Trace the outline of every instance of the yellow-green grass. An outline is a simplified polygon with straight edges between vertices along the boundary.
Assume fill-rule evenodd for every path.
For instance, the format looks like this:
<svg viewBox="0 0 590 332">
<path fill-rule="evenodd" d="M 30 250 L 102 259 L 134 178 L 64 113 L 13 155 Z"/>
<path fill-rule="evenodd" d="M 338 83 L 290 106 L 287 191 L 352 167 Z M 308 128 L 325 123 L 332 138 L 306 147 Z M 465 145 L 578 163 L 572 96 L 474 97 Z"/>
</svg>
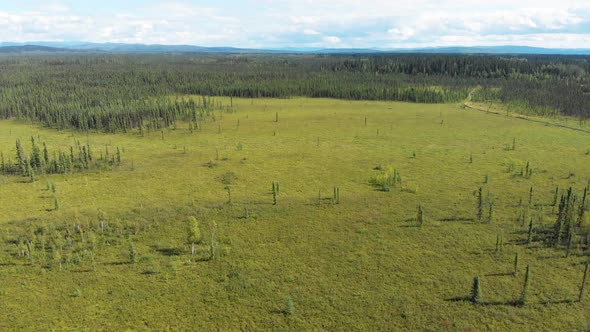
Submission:
<svg viewBox="0 0 590 332">
<path fill-rule="evenodd" d="M 0 151 L 14 159 L 16 138 L 21 139 L 26 150 L 31 135 L 39 136 L 51 150 L 59 147 L 64 151 L 77 140 L 93 145 L 95 157 L 105 145 L 123 148 L 123 164 L 112 171 L 52 175 L 32 183 L 21 177 L 0 177 L 0 329 L 205 330 L 482 330 L 587 330 L 590 326 L 590 294 L 583 303 L 575 303 L 587 255 L 577 246 L 566 260 L 563 249 L 554 250 L 537 241 L 530 248 L 518 243 L 526 238 L 525 228 L 515 222 L 520 198 L 527 204 L 530 186 L 534 186 L 534 204 L 550 204 L 555 186 L 565 189 L 572 185 L 579 193 L 590 177 L 590 134 L 464 109 L 457 105 L 430 105 L 378 102 L 353 102 L 324 99 L 250 100 L 233 98 L 236 113 L 219 113 L 191 135 L 187 124 L 178 124 L 177 129 L 140 136 L 138 132 L 123 134 L 60 132 L 14 121 L 0 121 Z M 40 225 L 68 225 L 75 243 L 82 241 L 73 224 L 99 235 L 95 263 L 64 263 L 62 270 L 38 253 L 31 265 L 26 257 L 19 257 L 15 240 Z M 369 184 L 380 166 L 393 165 L 402 175 L 404 185 L 381 193 Z M 481 187 L 493 198 L 495 219 L 492 224 L 475 223 L 477 189 Z M 186 241 L 186 219 L 192 215 L 198 218 L 205 238 L 194 258 Z M 531 266 L 530 304 L 520 307 L 509 304 L 520 297 L 526 264 Z M 216 220 L 220 257 L 211 261 L 196 261 L 207 256 L 211 223 Z M 481 276 L 485 305 L 474 305 L 467 301 L 474 276 Z M 555 221 L 550 206 L 536 206 L 532 214 L 549 225 Z M 227 204 L 228 196 L 220 177 L 231 171 L 238 177 L 231 185 L 232 204 Z M 103 210 L 114 231 L 104 235 L 99 229 L 99 210 Z M 128 232 L 137 250 L 138 264 L 128 264 Z M 318 191 L 324 199 L 332 196 L 333 186 L 340 187 L 340 205 L 333 205 L 327 198 L 318 205 Z M 53 211 L 54 201 L 46 181 L 55 183 L 61 209 Z M 424 207 L 426 219 L 424 227 L 415 227 L 418 204 Z M 277 206 L 272 205 L 271 182 L 281 183 Z M 534 171 L 530 180 L 517 174 L 528 160 Z M 515 252 L 520 254 L 520 274 L 510 276 Z M 494 252 L 497 234 L 503 235 L 505 246 L 501 253 Z M 284 312 L 291 297 L 296 311 L 288 316 Z M 505 150 L 516 138 L 516 151 Z M 243 218 L 247 208 L 251 218 Z"/>
</svg>

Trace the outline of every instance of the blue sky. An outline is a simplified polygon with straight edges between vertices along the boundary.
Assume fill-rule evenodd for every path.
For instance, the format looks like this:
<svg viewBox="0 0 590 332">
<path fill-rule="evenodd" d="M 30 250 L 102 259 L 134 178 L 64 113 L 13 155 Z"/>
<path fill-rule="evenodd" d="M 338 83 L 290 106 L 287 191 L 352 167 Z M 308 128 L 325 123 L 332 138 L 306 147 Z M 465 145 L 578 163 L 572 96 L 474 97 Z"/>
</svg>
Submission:
<svg viewBox="0 0 590 332">
<path fill-rule="evenodd" d="M 395 48 L 443 46 L 504 45 L 520 45 L 561 48 L 590 48 L 590 0 L 565 1 L 545 0 L 418 0 L 406 1 L 384 0 L 248 0 L 211 1 L 105 0 L 100 1 L 64 0 L 49 1 L 31 0 L 10 1 L 0 0 L 0 41 L 72 41 L 179 44 L 268 48 L 300 47 L 369 48 Z"/>
</svg>

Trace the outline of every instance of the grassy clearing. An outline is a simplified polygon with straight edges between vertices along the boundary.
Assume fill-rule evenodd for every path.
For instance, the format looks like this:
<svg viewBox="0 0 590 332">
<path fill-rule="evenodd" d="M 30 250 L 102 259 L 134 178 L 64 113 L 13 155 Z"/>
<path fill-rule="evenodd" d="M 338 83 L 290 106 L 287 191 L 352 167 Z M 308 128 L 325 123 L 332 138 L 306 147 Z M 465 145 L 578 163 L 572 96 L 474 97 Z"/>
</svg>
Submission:
<svg viewBox="0 0 590 332">
<path fill-rule="evenodd" d="M 94 327 L 109 330 L 129 329 L 312 330 L 582 330 L 590 328 L 590 298 L 575 304 L 588 250 L 577 244 L 569 257 L 537 240 L 526 249 L 526 228 L 517 221 L 519 199 L 527 202 L 531 185 L 535 191 L 532 214 L 546 226 L 556 221 L 550 205 L 555 187 L 583 189 L 590 177 L 589 134 L 463 109 L 458 105 L 428 105 L 379 102 L 353 102 L 324 99 L 250 100 L 233 98 L 237 113 L 220 113 L 192 134 L 186 125 L 141 137 L 139 133 L 82 135 L 76 132 L 59 132 L 12 121 L 0 121 L 0 150 L 12 157 L 16 138 L 27 140 L 32 134 L 53 147 L 67 148 L 77 139 L 97 147 L 122 146 L 122 164 L 111 171 L 92 171 L 46 177 L 32 183 L 21 177 L 0 177 L 0 296 L 2 304 L 0 329 L 75 329 Z M 475 222 L 478 188 L 494 201 L 494 222 L 489 224 Z M 370 183 L 391 165 L 403 178 L 386 193 Z M 202 237 L 192 256 L 186 232 L 189 215 L 197 218 Z M 509 304 L 519 298 L 527 263 L 532 271 L 528 305 L 520 307 Z M 475 275 L 480 275 L 484 305 L 479 306 L 466 301 Z M 49 243 L 41 250 L 39 241 L 52 242 L 50 233 L 66 242 L 57 260 Z M 33 255 L 21 254 L 23 238 L 37 240 Z M 56 212 L 47 181 L 54 182 L 61 207 Z M 423 206 L 425 225 L 416 228 L 418 205 Z M 528 179 L 517 174 L 529 162 L 534 173 Z M 514 254 L 519 253 L 520 273 L 512 277 Z M 332 204 L 334 185 L 340 189 L 340 204 Z M 494 250 L 498 234 L 505 240 L 502 252 Z M 272 181 L 281 184 L 273 206 Z M 135 264 L 130 264 L 130 240 L 136 250 Z M 217 259 L 210 260 L 212 238 Z M 516 150 L 505 149 L 516 139 Z"/>
</svg>

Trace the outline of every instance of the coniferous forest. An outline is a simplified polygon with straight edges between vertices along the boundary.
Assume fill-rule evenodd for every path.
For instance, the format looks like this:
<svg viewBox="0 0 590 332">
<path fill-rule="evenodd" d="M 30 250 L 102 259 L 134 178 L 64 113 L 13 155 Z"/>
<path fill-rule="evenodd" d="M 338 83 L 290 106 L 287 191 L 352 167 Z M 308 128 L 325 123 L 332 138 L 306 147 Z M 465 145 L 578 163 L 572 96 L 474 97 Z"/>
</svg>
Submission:
<svg viewBox="0 0 590 332">
<path fill-rule="evenodd" d="M 184 95 L 287 98 L 299 96 L 363 100 L 400 101 L 422 103 L 449 103 L 462 101 L 469 97 L 478 102 L 499 102 L 523 106 L 528 113 L 543 115 L 565 115 L 586 119 L 590 117 L 590 57 L 576 56 L 537 56 L 445 55 L 235 55 L 144 55 L 73 54 L 37 56 L 6 56 L 0 58 L 0 117 L 38 121 L 47 127 L 114 132 L 137 128 L 158 129 L 172 125 L 177 120 L 197 121 L 210 109 L 228 107 L 205 98 L 201 100 L 183 99 Z"/>
</svg>

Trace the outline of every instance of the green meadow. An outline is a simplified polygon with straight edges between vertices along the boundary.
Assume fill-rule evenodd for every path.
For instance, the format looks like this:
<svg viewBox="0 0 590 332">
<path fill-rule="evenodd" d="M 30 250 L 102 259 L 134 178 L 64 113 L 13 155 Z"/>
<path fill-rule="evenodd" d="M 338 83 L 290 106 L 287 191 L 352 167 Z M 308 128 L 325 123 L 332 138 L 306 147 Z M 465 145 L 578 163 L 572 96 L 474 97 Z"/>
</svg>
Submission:
<svg viewBox="0 0 590 332">
<path fill-rule="evenodd" d="M 503 115 L 469 110 L 458 104 L 423 104 L 297 98 L 287 99 L 214 99 L 234 107 L 216 111 L 195 129 L 181 121 L 169 129 L 111 134 L 52 129 L 14 120 L 0 120 L 0 149 L 6 159 L 16 160 L 15 140 L 20 139 L 27 155 L 31 152 L 31 137 L 46 144 L 50 152 L 67 151 L 78 143 L 91 145 L 94 159 L 120 149 L 121 163 L 61 174 L 36 174 L 35 179 L 13 175 L 0 176 L 0 330 L 141 330 L 420 331 L 587 331 L 590 327 L 590 281 L 581 302 L 577 302 L 585 264 L 588 260 L 588 213 L 579 221 L 569 247 L 549 245 L 558 214 L 555 190 L 561 195 L 571 187 L 580 200 L 590 178 L 590 134 Z M 480 276 L 482 301 L 474 304 L 471 298 L 473 279 Z M 190 216 L 197 220 L 200 237 L 189 239 Z M 530 268 L 526 302 L 521 302 L 527 264 Z M 534 223 L 528 240 L 530 219 Z"/>
</svg>

